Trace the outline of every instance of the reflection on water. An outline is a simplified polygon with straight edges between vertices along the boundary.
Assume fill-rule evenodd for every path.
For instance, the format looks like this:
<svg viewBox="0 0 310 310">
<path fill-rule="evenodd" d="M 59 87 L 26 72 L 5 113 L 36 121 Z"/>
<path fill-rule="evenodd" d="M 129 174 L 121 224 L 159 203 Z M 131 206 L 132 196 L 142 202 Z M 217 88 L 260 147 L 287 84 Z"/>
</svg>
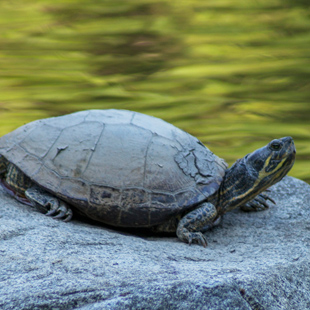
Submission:
<svg viewBox="0 0 310 310">
<path fill-rule="evenodd" d="M 290 135 L 294 137 L 298 154 L 295 166 L 290 174 L 310 181 L 310 136 L 309 127 L 310 105 L 310 67 L 309 63 L 310 33 L 309 7 L 308 0 L 289 1 L 277 0 L 248 1 L 244 0 L 188 1 L 164 0 L 62 1 L 58 0 L 24 1 L 0 1 L 1 44 L 0 55 L 0 84 L 1 94 L 0 107 L 1 135 L 30 120 L 92 108 L 118 108 L 135 110 L 162 118 L 198 137 L 218 155 L 224 158 L 231 164 L 238 158 L 264 145 L 273 138 Z"/>
</svg>

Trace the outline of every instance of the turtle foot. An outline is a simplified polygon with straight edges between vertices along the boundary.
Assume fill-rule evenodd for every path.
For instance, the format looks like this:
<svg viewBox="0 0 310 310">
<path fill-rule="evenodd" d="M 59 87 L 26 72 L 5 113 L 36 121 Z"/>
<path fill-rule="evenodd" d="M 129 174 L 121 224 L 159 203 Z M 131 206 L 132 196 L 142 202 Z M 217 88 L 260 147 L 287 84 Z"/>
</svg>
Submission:
<svg viewBox="0 0 310 310">
<path fill-rule="evenodd" d="M 260 211 L 268 209 L 269 207 L 268 201 L 273 202 L 271 203 L 276 204 L 276 202 L 271 198 L 270 198 L 266 192 L 269 192 L 269 190 L 266 191 L 256 196 L 255 198 L 239 208 L 242 208 L 240 209 L 247 212 L 254 211 Z"/>
<path fill-rule="evenodd" d="M 190 245 L 193 243 L 199 243 L 197 244 L 204 246 L 202 247 L 207 247 L 207 240 L 205 236 L 200 232 L 191 232 L 184 228 L 183 227 L 182 231 L 178 230 L 177 233 L 178 238 L 184 242 L 188 243 Z"/>
<path fill-rule="evenodd" d="M 65 203 L 61 202 L 57 208 L 50 209 L 47 213 L 45 213 L 46 216 L 50 216 L 54 219 L 59 219 L 63 221 L 63 222 L 67 222 L 71 220 L 73 215 L 73 213 L 72 211 Z"/>
<path fill-rule="evenodd" d="M 34 186 L 26 190 L 25 194 L 27 198 L 32 204 L 34 206 L 47 216 L 51 216 L 54 219 L 59 219 L 65 222 L 72 220 L 73 213 L 71 209 L 68 204 L 47 192 L 36 186 Z"/>
<path fill-rule="evenodd" d="M 188 213 L 179 221 L 176 233 L 178 237 L 181 241 L 186 242 L 190 245 L 193 243 L 197 243 L 205 247 L 207 246 L 207 240 L 205 236 L 201 231 L 207 227 L 211 227 L 214 222 L 217 218 L 217 211 L 214 205 L 208 202 L 201 204 L 198 208 Z"/>
</svg>

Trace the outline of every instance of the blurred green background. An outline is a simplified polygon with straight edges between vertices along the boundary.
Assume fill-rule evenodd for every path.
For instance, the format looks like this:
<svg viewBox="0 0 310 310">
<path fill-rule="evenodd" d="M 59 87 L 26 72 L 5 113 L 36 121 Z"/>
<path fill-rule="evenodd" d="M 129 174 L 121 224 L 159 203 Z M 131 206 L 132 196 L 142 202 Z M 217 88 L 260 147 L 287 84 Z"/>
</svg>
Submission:
<svg viewBox="0 0 310 310">
<path fill-rule="evenodd" d="M 195 135 L 214 152 L 231 164 L 238 158 L 264 145 L 274 138 L 290 135 L 294 138 L 297 148 L 297 161 L 290 174 L 310 182 L 310 21 L 309 0 L 194 0 L 190 1 L 174 0 L 22 0 L 1 0 L 0 8 L 0 136 L 27 122 L 40 118 L 64 114 L 79 110 L 112 108 L 131 109 L 159 117 Z"/>
</svg>

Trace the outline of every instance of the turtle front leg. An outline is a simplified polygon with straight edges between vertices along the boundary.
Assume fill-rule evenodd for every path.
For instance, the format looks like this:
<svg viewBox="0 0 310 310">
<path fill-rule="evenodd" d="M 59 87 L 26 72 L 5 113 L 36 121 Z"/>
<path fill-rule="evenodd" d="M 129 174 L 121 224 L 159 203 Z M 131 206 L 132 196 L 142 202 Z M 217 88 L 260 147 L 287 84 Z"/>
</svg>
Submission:
<svg viewBox="0 0 310 310">
<path fill-rule="evenodd" d="M 210 203 L 203 203 L 200 207 L 190 212 L 183 217 L 180 221 L 178 225 L 176 233 L 178 237 L 181 241 L 189 243 L 190 246 L 192 242 L 196 242 L 205 247 L 207 246 L 207 241 L 205 236 L 201 231 L 208 225 L 212 226 L 213 222 L 217 217 L 217 211 L 214 205 Z"/>
<path fill-rule="evenodd" d="M 275 204 L 275 201 L 271 198 L 270 198 L 266 192 L 268 192 L 268 190 L 266 190 L 266 191 L 256 196 L 255 198 L 248 202 L 244 205 L 240 207 L 241 210 L 246 212 L 257 211 L 261 211 L 269 208 L 268 200 L 274 204 Z"/>
<path fill-rule="evenodd" d="M 61 219 L 65 222 L 70 221 L 73 215 L 72 211 L 68 204 L 38 187 L 38 186 L 34 185 L 25 191 L 25 195 L 28 200 L 35 206 L 42 211 L 48 216 L 52 216 L 55 219 Z"/>
</svg>

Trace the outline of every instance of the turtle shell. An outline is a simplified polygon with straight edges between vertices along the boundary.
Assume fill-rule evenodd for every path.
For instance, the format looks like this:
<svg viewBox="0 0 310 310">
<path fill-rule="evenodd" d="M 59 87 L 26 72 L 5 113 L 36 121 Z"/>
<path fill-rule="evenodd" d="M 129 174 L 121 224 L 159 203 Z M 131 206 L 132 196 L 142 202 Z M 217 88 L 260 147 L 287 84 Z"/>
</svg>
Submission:
<svg viewBox="0 0 310 310">
<path fill-rule="evenodd" d="M 36 184 L 73 206 L 80 212 L 92 219 L 116 226 L 135 227 L 147 227 L 159 224 L 205 200 L 217 190 L 227 167 L 226 163 L 215 155 L 197 139 L 189 134 L 160 119 L 135 112 L 120 110 L 89 110 L 63 116 L 44 119 L 29 123 L 0 138 L 0 154 L 18 167 Z"/>
</svg>

